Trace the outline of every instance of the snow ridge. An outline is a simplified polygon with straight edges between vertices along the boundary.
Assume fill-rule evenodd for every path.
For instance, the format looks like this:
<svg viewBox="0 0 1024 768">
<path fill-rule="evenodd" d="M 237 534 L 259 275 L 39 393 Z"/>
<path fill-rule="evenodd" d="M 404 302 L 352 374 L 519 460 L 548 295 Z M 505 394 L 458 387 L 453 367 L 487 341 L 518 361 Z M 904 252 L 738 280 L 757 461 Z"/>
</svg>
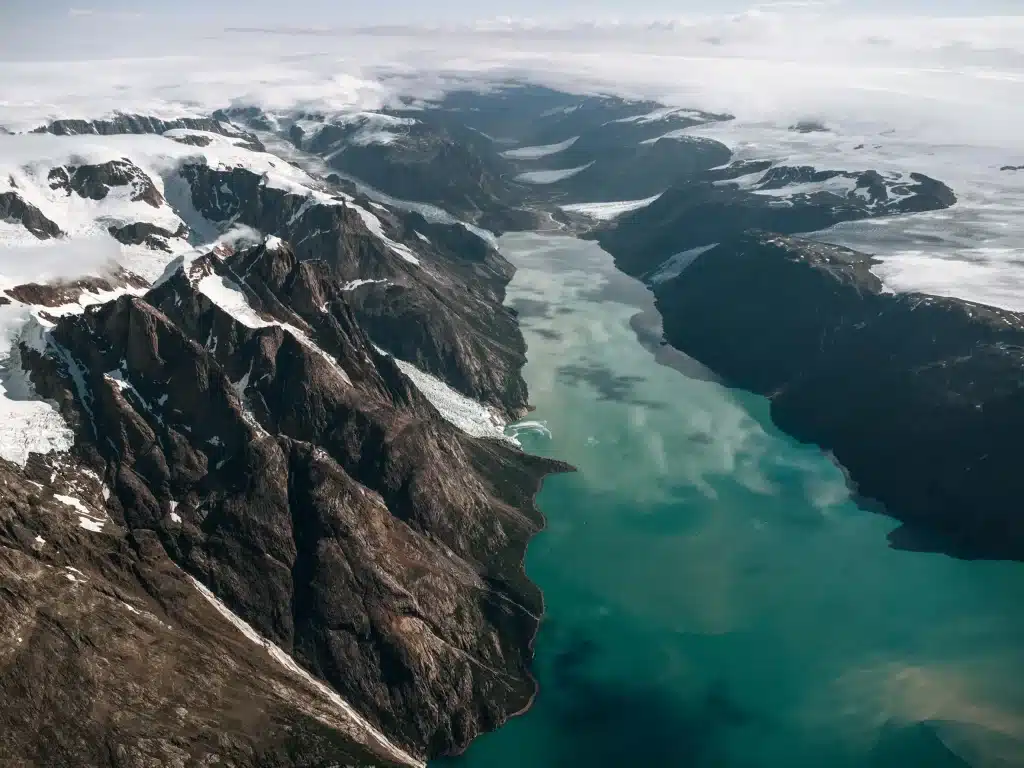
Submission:
<svg viewBox="0 0 1024 768">
<path fill-rule="evenodd" d="M 289 323 L 265 319 L 252 308 L 245 294 L 238 285 L 229 279 L 217 274 L 209 274 L 200 279 L 195 285 L 198 291 L 211 300 L 215 305 L 246 327 L 256 329 L 273 326 L 281 327 L 293 336 L 302 345 L 321 356 L 339 376 L 342 380 L 351 386 L 352 380 L 335 358 L 330 355 L 305 334 L 302 330 Z"/>
</svg>

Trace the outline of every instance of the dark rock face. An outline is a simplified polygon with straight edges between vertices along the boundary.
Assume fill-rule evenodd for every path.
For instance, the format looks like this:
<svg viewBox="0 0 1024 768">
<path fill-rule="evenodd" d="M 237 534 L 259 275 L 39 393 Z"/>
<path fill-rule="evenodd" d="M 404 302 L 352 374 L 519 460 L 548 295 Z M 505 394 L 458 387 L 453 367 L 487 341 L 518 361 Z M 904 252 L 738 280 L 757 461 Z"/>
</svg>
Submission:
<svg viewBox="0 0 1024 768">
<path fill-rule="evenodd" d="M 145 245 L 150 248 L 167 252 L 172 252 L 167 240 L 174 238 L 185 238 L 189 235 L 187 228 L 183 225 L 173 232 L 148 222 L 135 222 L 120 226 L 114 225 L 108 226 L 108 231 L 116 240 L 126 245 Z"/>
<path fill-rule="evenodd" d="M 164 120 L 150 116 L 130 114 L 119 114 L 109 119 L 96 120 L 66 119 L 57 120 L 33 130 L 34 133 L 49 133 L 61 136 L 89 134 L 102 135 L 133 134 L 163 134 L 170 130 L 181 129 L 213 133 L 229 137 L 242 139 L 251 148 L 257 151 L 263 151 L 263 146 L 256 137 L 231 125 L 226 120 L 226 116 L 206 118 L 183 118 L 171 120 Z"/>
<path fill-rule="evenodd" d="M 954 193 L 943 183 L 914 172 L 906 179 L 889 179 L 874 171 L 858 172 L 819 170 L 808 167 L 772 166 L 765 162 L 742 162 L 701 174 L 682 185 L 669 190 L 651 205 L 633 212 L 597 230 L 592 234 L 616 259 L 616 265 L 633 276 L 651 275 L 674 255 L 695 248 L 728 241 L 739 232 L 754 229 L 790 234 L 820 230 L 844 221 L 946 208 L 957 202 Z M 753 180 L 742 186 L 737 180 L 744 177 Z"/>
<path fill-rule="evenodd" d="M 824 124 L 819 121 L 813 120 L 804 120 L 796 123 L 790 127 L 790 130 L 799 133 L 807 133 L 828 132 L 829 130 Z"/>
<path fill-rule="evenodd" d="M 0 192 L 0 219 L 21 224 L 38 239 L 48 239 L 62 236 L 63 232 L 57 224 L 49 219 L 36 207 L 25 201 L 17 191 Z"/>
<path fill-rule="evenodd" d="M 128 296 L 57 321 L 46 355 L 22 347 L 39 394 L 56 402 L 77 435 L 76 454 L 111 487 L 102 534 L 74 532 L 97 546 L 93 568 L 143 599 L 156 616 L 173 617 L 174 632 L 186 632 L 209 611 L 181 619 L 184 570 L 315 678 L 325 680 L 387 737 L 416 756 L 458 752 L 475 736 L 529 705 L 536 688 L 528 670 L 542 601 L 521 567 L 527 539 L 544 523 L 531 500 L 544 475 L 565 466 L 523 454 L 508 444 L 468 437 L 444 420 L 389 358 L 374 350 L 328 263 L 299 260 L 288 247 L 257 247 L 229 255 L 209 255 L 177 270 L 143 298 Z M 220 751 L 242 765 L 319 765 L 317 754 L 330 763 L 392 765 L 396 760 L 377 743 L 322 715 L 276 707 L 277 699 L 301 701 L 245 667 L 224 667 L 238 633 L 221 622 L 192 638 L 189 648 L 166 662 L 169 671 L 201 655 L 193 674 L 219 683 L 179 689 L 176 700 L 158 686 L 128 685 L 142 701 L 137 718 L 179 700 L 190 715 L 174 729 L 185 745 L 204 745 L 203 712 L 236 712 L 218 685 L 233 686 L 236 674 L 255 678 L 230 690 L 241 704 Z M 123 700 L 110 689 L 136 679 L 139 668 L 128 665 L 82 689 L 117 712 Z M 204 291 L 243 297 L 251 309 L 237 316 L 222 310 Z M 86 715 L 84 727 L 95 744 L 116 743 L 109 726 Z M 27 678 L 14 671 L 7 702 L 28 702 Z M 173 749 L 156 737 L 147 749 L 167 761 Z M 81 500 L 104 508 L 95 491 Z M 278 668 L 254 651 L 255 664 Z M 143 765 L 133 757 L 118 764 Z M 85 673 L 67 671 L 73 682 Z"/>
<path fill-rule="evenodd" d="M 164 201 L 162 196 L 149 176 L 127 159 L 95 165 L 60 167 L 52 169 L 47 176 L 51 189 L 61 189 L 69 195 L 73 192 L 84 198 L 99 200 L 106 198 L 112 187 L 131 187 L 130 197 L 131 201 L 143 201 L 155 208 L 160 207 Z"/>
<path fill-rule="evenodd" d="M 677 182 L 729 161 L 731 154 L 726 146 L 716 141 L 697 138 L 662 138 L 647 144 L 619 144 L 617 139 L 602 135 L 609 132 L 604 128 L 595 142 L 583 142 L 582 138 L 571 147 L 545 162 L 561 168 L 587 167 L 568 178 L 553 184 L 532 187 L 534 197 L 580 202 L 643 199 L 660 193 Z"/>
<path fill-rule="evenodd" d="M 99 481 L 37 460 L 24 471 L 0 460 L 0 626 L 0 694 L 6 704 L 0 710 L 0 764 L 35 766 L 115 766 L 122 768 L 224 764 L 243 766 L 308 766 L 335 763 L 357 766 L 396 766 L 402 764 L 378 748 L 368 748 L 344 732 L 345 724 L 313 686 L 274 663 L 263 649 L 248 640 L 203 599 L 184 572 L 171 563 L 153 530 L 127 530 L 108 522 L 102 534 L 82 529 L 73 510 L 52 494 L 72 494 L 97 515 L 104 509 Z"/>
<path fill-rule="evenodd" d="M 206 147 L 212 143 L 213 139 L 207 136 L 188 134 L 189 135 L 170 137 L 175 141 L 182 144 L 191 146 Z"/>
<path fill-rule="evenodd" d="M 448 95 L 430 109 L 385 112 L 381 119 L 398 118 L 412 122 L 387 129 L 392 135 L 387 142 L 365 140 L 363 124 L 349 120 L 341 124 L 324 123 L 312 133 L 295 124 L 281 134 L 303 151 L 322 157 L 333 167 L 397 198 L 434 204 L 496 232 L 542 228 L 550 224 L 543 211 L 556 214 L 557 204 L 652 196 L 683 177 L 728 161 L 730 153 L 724 145 L 702 139 L 657 139 L 670 131 L 728 117 L 683 111 L 651 119 L 641 119 L 662 105 L 605 97 L 581 97 L 526 85 L 484 93 L 457 92 Z M 516 179 L 522 172 L 580 167 L 590 163 L 590 167 L 574 176 L 552 184 L 529 184 Z M 517 157 L 506 153 L 510 148 L 556 144 L 575 138 L 573 146 L 544 158 Z M 268 130 L 269 122 L 251 110 L 235 110 L 232 117 L 258 130 Z M 306 120 L 324 120 L 322 115 L 302 115 Z"/>
<path fill-rule="evenodd" d="M 702 254 L 677 277 L 655 287 L 667 341 L 721 374 L 728 382 L 769 396 L 775 424 L 796 437 L 829 449 L 848 472 L 860 496 L 882 502 L 886 513 L 907 523 L 891 535 L 898 546 L 942 551 L 962 557 L 1024 559 L 1024 519 L 1018 503 L 1023 491 L 1017 436 L 1024 427 L 1024 392 L 1020 372 L 1024 357 L 1024 315 L 958 300 L 915 294 L 883 294 L 880 282 L 870 273 L 871 257 L 846 249 L 772 234 L 749 233 Z"/>
<path fill-rule="evenodd" d="M 257 130 L 270 131 L 274 125 L 271 122 L 267 121 L 263 111 L 256 107 L 234 107 L 228 110 L 218 110 L 213 113 L 213 118 L 223 123 L 231 124 L 234 128 L 233 119 L 245 124 L 251 125 Z"/>
<path fill-rule="evenodd" d="M 148 283 L 138 276 L 121 268 L 117 268 L 105 277 L 90 277 L 73 280 L 59 280 L 43 284 L 37 283 L 23 284 L 7 290 L 9 296 L 25 304 L 48 307 L 57 307 L 78 301 L 81 295 L 86 292 L 95 293 L 112 291 L 118 288 L 127 287 L 142 289 L 148 287 Z"/>
<path fill-rule="evenodd" d="M 408 128 L 401 141 L 391 144 L 355 144 L 332 156 L 331 163 L 336 168 L 396 197 L 434 204 L 472 220 L 486 220 L 498 230 L 508 229 L 517 222 L 525 226 L 536 225 L 537 217 L 519 207 L 523 196 L 506 178 L 513 168 L 495 152 L 489 140 L 458 124 L 421 122 Z M 328 153 L 335 142 L 346 140 L 327 125 L 310 145 L 301 145 L 309 151 Z"/>
<path fill-rule="evenodd" d="M 652 101 L 633 101 L 610 97 L 576 98 L 571 105 L 558 109 L 539 111 L 531 104 L 527 109 L 534 115 L 531 125 L 524 130 L 495 128 L 502 136 L 511 135 L 519 147 L 554 145 L 571 140 L 572 144 L 562 151 L 535 159 L 519 159 L 515 161 L 516 173 L 541 170 L 584 168 L 576 174 L 551 184 L 536 185 L 523 183 L 528 199 L 537 204 L 543 204 L 638 199 L 653 196 L 695 174 L 728 162 L 732 154 L 725 145 L 711 140 L 677 134 L 681 129 L 715 121 L 728 120 L 729 116 L 689 111 L 674 111 Z M 535 98 L 531 88 L 517 98 L 527 102 Z M 490 101 L 478 108 L 485 112 L 491 109 Z"/>
<path fill-rule="evenodd" d="M 318 259 L 326 262 L 335 276 L 344 282 L 371 280 L 387 281 L 361 285 L 346 296 L 374 343 L 451 384 L 457 390 L 516 418 L 527 405 L 526 388 L 519 372 L 525 361 L 525 346 L 513 316 L 501 303 L 513 268 L 498 252 L 461 226 L 434 224 L 415 214 L 398 216 L 362 197 L 347 205 L 341 197 L 323 204 L 310 204 L 307 197 L 262 185 L 260 176 L 244 169 L 221 171 L 202 165 L 188 165 L 182 170 L 190 185 L 195 206 L 208 220 L 219 221 L 231 219 L 292 242 L 299 260 Z M 369 231 L 366 214 L 376 219 L 392 240 L 415 251 L 422 264 L 413 264 Z"/>
<path fill-rule="evenodd" d="M 718 115 L 691 110 L 671 110 L 656 101 L 638 101 L 609 96 L 584 96 L 560 92 L 541 87 L 520 85 L 483 93 L 468 91 L 450 93 L 441 100 L 437 108 L 474 129 L 489 135 L 505 149 L 516 146 L 540 146 L 556 144 L 573 137 L 578 137 L 571 150 L 585 149 L 593 153 L 601 151 L 623 152 L 675 130 L 703 123 L 732 119 L 727 115 Z"/>
</svg>

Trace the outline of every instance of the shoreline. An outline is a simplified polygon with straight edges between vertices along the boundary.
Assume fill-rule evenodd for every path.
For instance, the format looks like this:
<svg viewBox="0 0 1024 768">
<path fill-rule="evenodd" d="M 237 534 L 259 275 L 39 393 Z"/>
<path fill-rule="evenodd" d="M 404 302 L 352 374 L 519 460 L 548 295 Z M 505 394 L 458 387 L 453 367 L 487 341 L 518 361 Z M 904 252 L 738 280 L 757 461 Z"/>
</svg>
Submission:
<svg viewBox="0 0 1024 768">
<path fill-rule="evenodd" d="M 434 757 L 428 757 L 428 767 L 434 760 L 457 758 L 465 754 L 480 737 L 496 732 L 514 718 L 523 716 L 531 710 L 540 692 L 540 685 L 534 669 L 536 643 L 546 612 L 544 590 L 527 574 L 526 559 L 530 543 L 547 528 L 547 516 L 538 503 L 538 498 L 544 487 L 546 480 L 550 477 L 579 471 L 577 467 L 565 461 L 528 452 L 520 446 L 501 445 L 515 452 L 515 457 L 524 469 L 530 470 L 532 465 L 540 468 L 535 477 L 532 490 L 528 491 L 528 504 L 519 510 L 531 520 L 536 521 L 535 529 L 520 542 L 517 554 L 518 576 L 535 590 L 540 603 L 540 608 L 526 643 L 527 659 L 526 672 L 533 689 L 527 701 L 518 709 L 504 714 L 491 728 L 479 731 L 458 748 Z M 522 341 L 525 352 L 523 364 L 514 374 L 524 381 L 524 391 L 529 395 L 529 387 L 522 374 L 528 360 L 528 344 L 518 315 L 515 319 L 516 330 Z M 516 421 L 537 410 L 537 406 L 529 402 L 523 405 L 509 410 L 516 415 Z M 513 263 L 515 270 L 502 289 L 504 294 L 502 306 L 508 307 L 507 289 L 518 270 Z"/>
<path fill-rule="evenodd" d="M 687 309 L 686 300 L 694 291 L 680 288 L 684 295 L 669 329 L 665 330 L 662 308 L 673 302 L 673 295 L 655 291 L 641 282 L 651 299 L 650 307 L 639 311 L 631 325 L 645 347 L 652 348 L 656 334 L 661 336 L 655 359 L 687 376 L 714 381 L 725 388 L 768 399 L 770 426 L 800 443 L 813 445 L 841 471 L 851 500 L 864 512 L 882 516 L 895 524 L 885 539 L 891 548 L 911 552 L 931 552 L 962 560 L 1022 562 L 1020 539 L 1013 534 L 1014 516 L 1008 513 L 1003 517 L 1006 534 L 1001 537 L 990 528 L 972 527 L 970 514 L 959 514 L 951 503 L 932 511 L 923 502 L 929 484 L 936 482 L 936 475 L 925 471 L 903 485 L 895 484 L 878 463 L 871 460 L 870 441 L 850 440 L 850 434 L 822 432 L 814 427 L 814 417 L 782 387 L 774 391 L 756 384 L 759 371 L 756 357 L 744 349 L 720 358 L 717 365 L 713 362 L 716 352 L 707 339 L 691 329 L 701 310 Z M 939 339 L 955 350 L 965 337 L 975 339 L 974 344 L 990 344 L 995 334 L 1004 334 L 1008 345 L 1013 335 L 1024 333 L 1019 314 L 955 298 L 867 290 L 865 294 L 882 303 L 895 314 L 916 300 L 934 304 L 943 322 L 956 323 Z M 953 407 L 925 403 L 921 408 L 932 408 L 931 419 L 946 417 L 954 434 L 962 414 Z M 623 268 L 621 254 L 600 246 L 612 258 L 616 271 L 629 279 L 641 281 Z M 922 444 L 920 434 L 910 430 L 895 435 L 919 448 Z M 892 396 L 914 397 L 908 384 L 891 390 Z M 869 318 L 866 301 L 858 291 L 856 309 Z M 816 364 L 811 357 L 795 361 L 793 370 Z M 912 365 L 910 360 L 891 365 L 896 372 Z M 811 302 L 818 298 L 816 285 L 805 294 Z M 992 400 L 994 408 L 1007 407 L 996 395 Z M 658 328 L 644 321 L 655 315 L 659 318 Z M 713 312 L 704 319 L 713 326 L 717 315 Z M 915 329 L 907 323 L 906 332 L 911 339 Z M 990 477 L 981 487 L 995 487 Z M 850 294 L 857 289 L 843 288 Z M 817 241 L 805 241 L 817 247 Z M 844 460 L 855 466 L 849 469 Z"/>
<path fill-rule="evenodd" d="M 514 449 L 523 456 L 527 456 L 552 466 L 537 477 L 534 489 L 530 495 L 530 509 L 540 520 L 537 529 L 522 542 L 522 553 L 519 559 L 519 572 L 525 581 L 535 588 L 541 604 L 531 633 L 527 643 L 529 662 L 527 669 L 528 679 L 532 683 L 533 691 L 526 703 L 520 709 L 506 713 L 492 728 L 479 731 L 458 749 L 428 759 L 428 767 L 434 760 L 457 758 L 465 754 L 480 737 L 496 732 L 514 718 L 527 714 L 532 708 L 540 691 L 540 685 L 533 668 L 535 657 L 535 644 L 546 614 L 546 607 L 544 593 L 540 586 L 530 578 L 526 571 L 525 560 L 528 549 L 534 538 L 545 531 L 547 527 L 547 517 L 538 504 L 537 499 L 544 487 L 546 480 L 550 477 L 579 471 L 576 467 L 566 462 L 529 453 L 521 449 Z"/>
</svg>

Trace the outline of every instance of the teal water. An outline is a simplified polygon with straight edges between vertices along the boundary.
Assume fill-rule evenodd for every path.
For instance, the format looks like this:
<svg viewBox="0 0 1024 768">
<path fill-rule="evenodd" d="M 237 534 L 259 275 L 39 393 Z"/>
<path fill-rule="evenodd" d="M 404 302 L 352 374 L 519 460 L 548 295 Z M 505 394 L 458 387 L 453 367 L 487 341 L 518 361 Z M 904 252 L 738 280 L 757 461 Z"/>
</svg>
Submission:
<svg viewBox="0 0 1024 768">
<path fill-rule="evenodd" d="M 640 343 L 655 322 L 644 287 L 614 270 L 610 257 L 591 242 L 529 234 L 502 237 L 501 250 L 519 268 L 507 300 L 519 309 L 529 349 L 525 373 L 536 412 L 530 415 L 551 432 L 525 426 L 519 436 L 527 450 L 573 462 L 580 472 L 549 478 L 538 500 L 549 522 L 528 550 L 527 571 L 545 593 L 547 614 L 537 641 L 537 674 L 542 691 L 530 712 L 477 741 L 463 757 L 439 763 L 451 768 L 678 766 L 729 768 L 932 768 L 1024 765 L 1024 565 L 973 561 L 891 550 L 885 541 L 893 521 L 859 509 L 849 499 L 842 473 L 817 449 L 793 441 L 770 425 L 766 401 L 659 363 L 652 344 Z"/>
</svg>

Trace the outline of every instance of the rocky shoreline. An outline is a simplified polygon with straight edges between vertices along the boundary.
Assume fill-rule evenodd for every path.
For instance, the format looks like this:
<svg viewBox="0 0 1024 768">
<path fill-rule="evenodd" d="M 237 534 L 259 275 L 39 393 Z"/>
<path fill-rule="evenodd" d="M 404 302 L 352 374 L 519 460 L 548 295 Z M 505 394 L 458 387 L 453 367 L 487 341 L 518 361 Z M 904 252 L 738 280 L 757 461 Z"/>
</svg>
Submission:
<svg viewBox="0 0 1024 768">
<path fill-rule="evenodd" d="M 43 350 L 21 348 L 38 393 L 56 403 L 77 434 L 73 458 L 64 456 L 67 478 L 54 471 L 44 494 L 83 512 L 64 516 L 67 526 L 41 528 L 31 516 L 7 522 L 16 540 L 31 544 L 27 554 L 49 560 L 33 536 L 52 544 L 72 537 L 70 568 L 95 590 L 120 581 L 127 603 L 156 618 L 180 614 L 172 599 L 153 599 L 178 579 L 165 569 L 173 563 L 205 587 L 223 608 L 290 656 L 316 680 L 325 680 L 377 729 L 416 757 L 461 753 L 477 734 L 529 709 L 537 689 L 529 667 L 544 601 L 523 570 L 526 545 L 545 522 L 534 501 L 545 476 L 572 467 L 523 453 L 492 438 L 470 438 L 442 420 L 388 358 L 370 347 L 344 304 L 330 304 L 338 285 L 312 262 L 298 262 L 284 244 L 197 260 L 142 298 L 127 297 L 57 321 Z M 241 321 L 205 294 L 212 277 L 239 278 L 254 315 Z M 128 587 L 138 554 L 112 562 L 106 550 L 120 540 L 168 574 L 152 577 L 143 589 Z M 7 753 L 26 757 L 40 748 L 34 726 L 13 723 Z M 15 471 L 5 488 L 31 499 L 34 480 Z M 273 748 L 256 732 L 243 734 L 256 755 Z M 8 701 L 17 701 L 21 675 L 9 665 Z M 326 299 L 331 309 L 325 320 L 301 311 Z M 291 576 L 258 566 L 265 560 L 290 565 Z M 113 690 L 95 686 L 94 699 L 112 704 Z M 235 631 L 228 622 L 214 632 L 225 644 Z M 343 598 L 354 592 L 363 594 L 361 609 Z M 345 509 L 329 500 L 340 492 Z M 83 474 L 98 480 L 81 488 Z M 153 754 L 169 754 L 164 743 Z"/>
<path fill-rule="evenodd" d="M 0 762 L 32 765 L 191 766 L 219 762 L 255 768 L 422 765 L 430 757 L 460 754 L 479 735 L 530 709 L 538 690 L 531 666 L 545 600 L 524 571 L 525 548 L 546 522 L 535 501 L 547 474 L 574 471 L 568 464 L 526 454 L 502 436 L 504 424 L 528 411 L 525 339 L 503 298 L 514 269 L 487 239 L 462 226 L 371 199 L 334 174 L 312 178 L 295 162 L 263 153 L 269 130 L 284 130 L 299 154 L 498 231 L 556 224 L 600 241 L 622 270 L 652 287 L 666 341 L 735 385 L 770 397 L 776 425 L 835 454 L 865 505 L 902 520 L 893 544 L 965 557 L 1024 559 L 1024 518 L 1017 514 L 1016 437 L 1024 426 L 1019 373 L 1024 347 L 1024 317 L 967 302 L 883 291 L 870 256 L 791 235 L 847 221 L 946 208 L 957 201 L 951 188 L 926 176 L 738 162 L 720 142 L 679 135 L 686 128 L 731 118 L 643 103 L 525 88 L 495 95 L 452 94 L 434 109 L 371 113 L 337 125 L 312 114 L 279 124 L 254 108 L 171 122 L 128 114 L 105 120 L 61 120 L 10 141 L 45 141 L 58 165 L 12 167 L 0 192 L 0 216 L 39 242 L 109 235 L 138 265 L 80 279 L 30 281 L 4 286 L 0 307 L 25 318 L 0 378 L 11 403 L 44 401 L 57 410 L 29 426 L 12 458 L 0 462 L 0 693 L 9 705 L 0 716 Z M 78 134 L 133 140 L 101 157 L 81 158 L 73 148 Z M 88 204 L 94 222 L 62 214 L 65 200 Z M 53 432 L 45 452 L 34 437 Z"/>
<path fill-rule="evenodd" d="M 238 766 L 417 765 L 430 757 L 461 753 L 477 735 L 530 708 L 537 690 L 530 668 L 544 600 L 522 567 L 528 542 L 545 523 L 534 501 L 545 476 L 572 467 L 525 453 L 501 435 L 503 423 L 526 412 L 525 347 L 514 313 L 501 306 L 513 269 L 489 244 L 455 224 L 438 224 L 329 187 L 257 155 L 268 171 L 207 165 L 185 154 L 161 185 L 128 159 L 40 170 L 52 233 L 28 227 L 43 214 L 35 207 L 24 223 L 32 237 L 74 239 L 78 233 L 60 220 L 61 196 L 89 198 L 117 213 L 109 234 L 145 258 L 170 263 L 155 280 L 117 269 L 86 279 L 28 283 L 5 288 L 4 307 L 23 317 L 3 384 L 59 411 L 71 450 L 27 453 L 24 466 L 0 460 L 0 586 L 9 597 L 0 607 L 0 688 L 7 702 L 0 761 L 45 765 L 189 765 L 224 760 Z M 101 124 L 59 126 L 52 131 L 73 144 L 75 133 L 169 132 L 168 145 L 256 152 L 254 138 L 234 129 L 126 118 Z M 223 231 L 242 223 L 257 230 L 201 253 L 188 252 L 187 240 L 212 223 Z M 10 178 L 9 198 L 18 204 L 37 177 Z M 68 700 L 65 691 L 88 691 L 86 699 Z M 147 236 L 117 237 L 131 227 Z"/>
<path fill-rule="evenodd" d="M 784 432 L 829 451 L 842 467 L 861 506 L 894 517 L 904 524 L 889 535 L 893 546 L 966 558 L 1024 560 L 1024 519 L 1016 511 L 1020 488 L 1015 437 L 1024 413 L 1019 373 L 1024 342 L 1024 317 L 1016 313 L 950 298 L 886 292 L 871 271 L 874 261 L 870 255 L 801 238 L 751 230 L 698 254 L 675 276 L 653 286 L 666 342 L 713 370 L 724 382 L 769 397 L 773 422 Z"/>
</svg>

